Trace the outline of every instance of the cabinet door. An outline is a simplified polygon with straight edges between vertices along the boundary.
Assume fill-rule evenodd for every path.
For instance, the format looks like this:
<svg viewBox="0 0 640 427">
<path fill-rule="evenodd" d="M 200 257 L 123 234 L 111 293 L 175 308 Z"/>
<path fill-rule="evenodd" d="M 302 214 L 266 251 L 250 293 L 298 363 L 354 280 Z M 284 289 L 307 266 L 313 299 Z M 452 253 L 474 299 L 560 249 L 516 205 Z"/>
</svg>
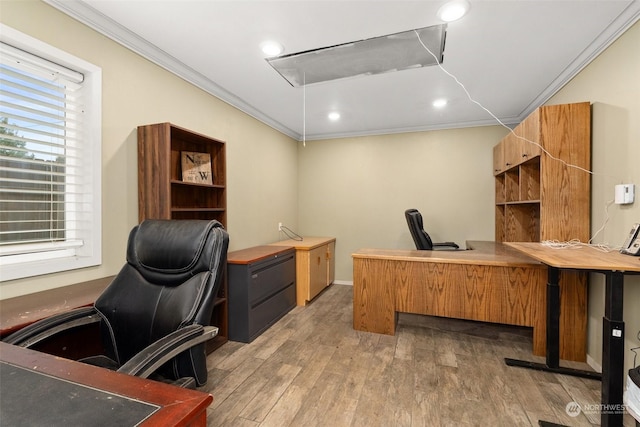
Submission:
<svg viewBox="0 0 640 427">
<path fill-rule="evenodd" d="M 521 152 L 521 148 L 520 139 L 516 137 L 513 133 L 509 133 L 502 141 L 504 154 L 504 170 L 507 170 L 516 166 L 520 163 Z"/>
<path fill-rule="evenodd" d="M 326 255 L 327 253 L 327 249 L 326 245 L 324 245 L 311 250 L 309 254 L 310 269 L 309 292 L 307 296 L 307 300 L 310 301 L 327 286 L 328 274 Z"/>
<path fill-rule="evenodd" d="M 540 126 L 537 111 L 536 111 L 515 128 L 513 132 L 506 136 L 503 140 L 504 148 L 503 147 L 504 154 L 505 170 L 514 167 L 530 160 L 541 154 L 540 144 L 542 144 L 540 136 Z"/>
<path fill-rule="evenodd" d="M 493 171 L 494 175 L 497 175 L 504 171 L 504 144 L 501 142 L 493 147 Z"/>
<path fill-rule="evenodd" d="M 326 250 L 326 258 L 328 274 L 327 281 L 327 286 L 334 282 L 335 278 L 335 242 L 332 242 L 327 245 Z"/>
<path fill-rule="evenodd" d="M 529 160 L 534 157 L 541 155 L 541 146 L 543 142 L 541 136 L 540 131 L 539 110 L 536 110 L 522 122 L 519 126 L 521 130 L 521 134 L 524 140 L 521 140 L 521 161 L 524 162 Z"/>
</svg>

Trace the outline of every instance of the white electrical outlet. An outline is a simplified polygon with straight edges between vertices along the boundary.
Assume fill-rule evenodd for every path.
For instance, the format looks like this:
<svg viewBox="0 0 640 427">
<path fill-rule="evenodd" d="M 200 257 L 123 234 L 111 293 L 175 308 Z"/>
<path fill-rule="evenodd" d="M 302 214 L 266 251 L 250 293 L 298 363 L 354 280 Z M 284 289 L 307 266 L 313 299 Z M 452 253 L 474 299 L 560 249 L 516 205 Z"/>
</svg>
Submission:
<svg viewBox="0 0 640 427">
<path fill-rule="evenodd" d="M 282 222 L 279 222 L 278 225 L 278 230 L 279 232 L 282 231 Z"/>
</svg>

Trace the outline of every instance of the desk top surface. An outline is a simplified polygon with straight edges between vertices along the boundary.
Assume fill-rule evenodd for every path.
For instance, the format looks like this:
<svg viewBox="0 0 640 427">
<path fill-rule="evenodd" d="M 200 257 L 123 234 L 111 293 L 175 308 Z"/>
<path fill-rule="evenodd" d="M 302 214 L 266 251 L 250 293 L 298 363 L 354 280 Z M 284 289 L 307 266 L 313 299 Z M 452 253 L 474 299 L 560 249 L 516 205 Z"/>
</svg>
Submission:
<svg viewBox="0 0 640 427">
<path fill-rule="evenodd" d="M 114 394 L 40 373 L 36 370 L 19 367 L 7 362 L 0 361 L 0 370 L 2 399 L 0 399 L 0 411 L 2 415 L 2 422 L 12 426 L 61 425 L 59 426 L 80 425 L 94 426 L 103 424 L 107 419 L 111 425 L 128 426 L 135 426 L 150 416 L 161 407 L 115 394 Z M 43 396 L 36 396 L 41 392 Z"/>
<path fill-rule="evenodd" d="M 272 243 L 269 245 L 282 246 L 291 246 L 298 250 L 310 250 L 323 245 L 336 241 L 336 238 L 332 237 L 310 237 L 306 236 L 299 240 L 292 239 L 280 241 Z"/>
<path fill-rule="evenodd" d="M 4 336 L 38 320 L 79 307 L 92 305 L 98 297 L 110 283 L 113 279 L 113 275 L 104 278 L 39 292 L 12 298 L 0 300 L 0 335 Z"/>
<path fill-rule="evenodd" d="M 277 257 L 289 251 L 295 249 L 291 246 L 282 246 L 262 245 L 239 250 L 227 253 L 227 264 L 237 264 L 244 265 L 254 263 L 268 258 Z"/>
<path fill-rule="evenodd" d="M 550 247 L 537 242 L 530 243 L 516 242 L 509 242 L 505 244 L 549 266 L 560 268 L 585 270 L 596 271 L 611 271 L 640 272 L 640 257 L 631 256 L 622 254 L 617 251 L 605 252 L 593 247 L 583 246 L 561 249 Z"/>
<path fill-rule="evenodd" d="M 102 414 L 102 421 L 107 419 L 115 425 L 136 425 L 143 420 L 151 425 L 186 425 L 195 415 L 204 412 L 213 399 L 210 394 L 184 389 L 158 382 L 135 377 L 97 367 L 0 342 L 0 356 L 3 379 L 0 383 L 2 395 L 2 408 L 3 418 L 11 413 L 17 413 L 19 425 L 38 425 L 28 423 L 30 413 L 34 412 L 46 416 L 46 425 L 68 426 L 71 419 L 81 421 L 78 425 L 96 425 L 89 422 L 102 409 L 113 414 Z M 50 411 L 44 411 L 46 402 L 55 402 Z M 116 414 L 121 423 L 114 419 Z M 87 399 L 93 400 L 87 405 Z"/>
<path fill-rule="evenodd" d="M 546 268 L 543 264 L 499 242 L 485 241 L 467 241 L 466 246 L 471 250 L 445 251 L 430 251 L 387 249 L 362 249 L 352 254 L 353 258 L 382 259 L 405 261 L 458 264 L 491 265 L 513 267 Z"/>
</svg>

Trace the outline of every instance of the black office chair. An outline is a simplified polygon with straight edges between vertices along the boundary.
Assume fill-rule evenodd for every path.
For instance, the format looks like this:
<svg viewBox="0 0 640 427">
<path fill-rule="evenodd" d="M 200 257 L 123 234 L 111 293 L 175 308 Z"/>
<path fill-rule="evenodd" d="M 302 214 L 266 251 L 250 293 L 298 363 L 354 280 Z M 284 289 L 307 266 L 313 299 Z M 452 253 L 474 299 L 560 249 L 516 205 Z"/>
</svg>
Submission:
<svg viewBox="0 0 640 427">
<path fill-rule="evenodd" d="M 433 243 L 429 235 L 424 229 L 422 215 L 417 209 L 409 209 L 405 211 L 405 217 L 411 234 L 417 249 L 420 250 L 458 250 L 459 246 L 453 242 Z"/>
<path fill-rule="evenodd" d="M 214 302 L 225 269 L 229 237 L 219 221 L 195 220 L 145 220 L 130 232 L 127 248 L 127 262 L 92 307 L 82 308 L 41 320 L 10 335 L 3 341 L 16 345 L 30 347 L 59 333 L 74 327 L 99 322 L 105 354 L 88 357 L 80 361 L 137 376 L 170 382 L 183 387 L 194 388 L 205 384 L 207 380 L 205 342 L 217 335 L 218 328 L 210 325 Z"/>
</svg>

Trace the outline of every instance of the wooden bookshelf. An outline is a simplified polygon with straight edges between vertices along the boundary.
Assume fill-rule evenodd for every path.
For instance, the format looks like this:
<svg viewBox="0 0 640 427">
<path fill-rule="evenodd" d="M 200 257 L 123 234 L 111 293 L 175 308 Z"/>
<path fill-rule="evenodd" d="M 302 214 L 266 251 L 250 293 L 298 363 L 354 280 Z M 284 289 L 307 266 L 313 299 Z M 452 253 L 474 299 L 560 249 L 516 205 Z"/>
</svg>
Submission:
<svg viewBox="0 0 640 427">
<path fill-rule="evenodd" d="M 226 227 L 227 223 L 226 194 L 226 155 L 225 142 L 167 123 L 138 126 L 138 191 L 139 221 L 146 219 L 194 219 L 217 220 Z M 212 184 L 206 184 L 182 181 L 182 152 L 192 152 L 209 154 L 211 161 Z M 211 324 L 219 328 L 219 334 L 208 346 L 208 350 L 212 351 L 227 341 L 228 331 L 228 312 L 227 299 L 228 291 L 225 277 L 216 300 Z"/>
</svg>

